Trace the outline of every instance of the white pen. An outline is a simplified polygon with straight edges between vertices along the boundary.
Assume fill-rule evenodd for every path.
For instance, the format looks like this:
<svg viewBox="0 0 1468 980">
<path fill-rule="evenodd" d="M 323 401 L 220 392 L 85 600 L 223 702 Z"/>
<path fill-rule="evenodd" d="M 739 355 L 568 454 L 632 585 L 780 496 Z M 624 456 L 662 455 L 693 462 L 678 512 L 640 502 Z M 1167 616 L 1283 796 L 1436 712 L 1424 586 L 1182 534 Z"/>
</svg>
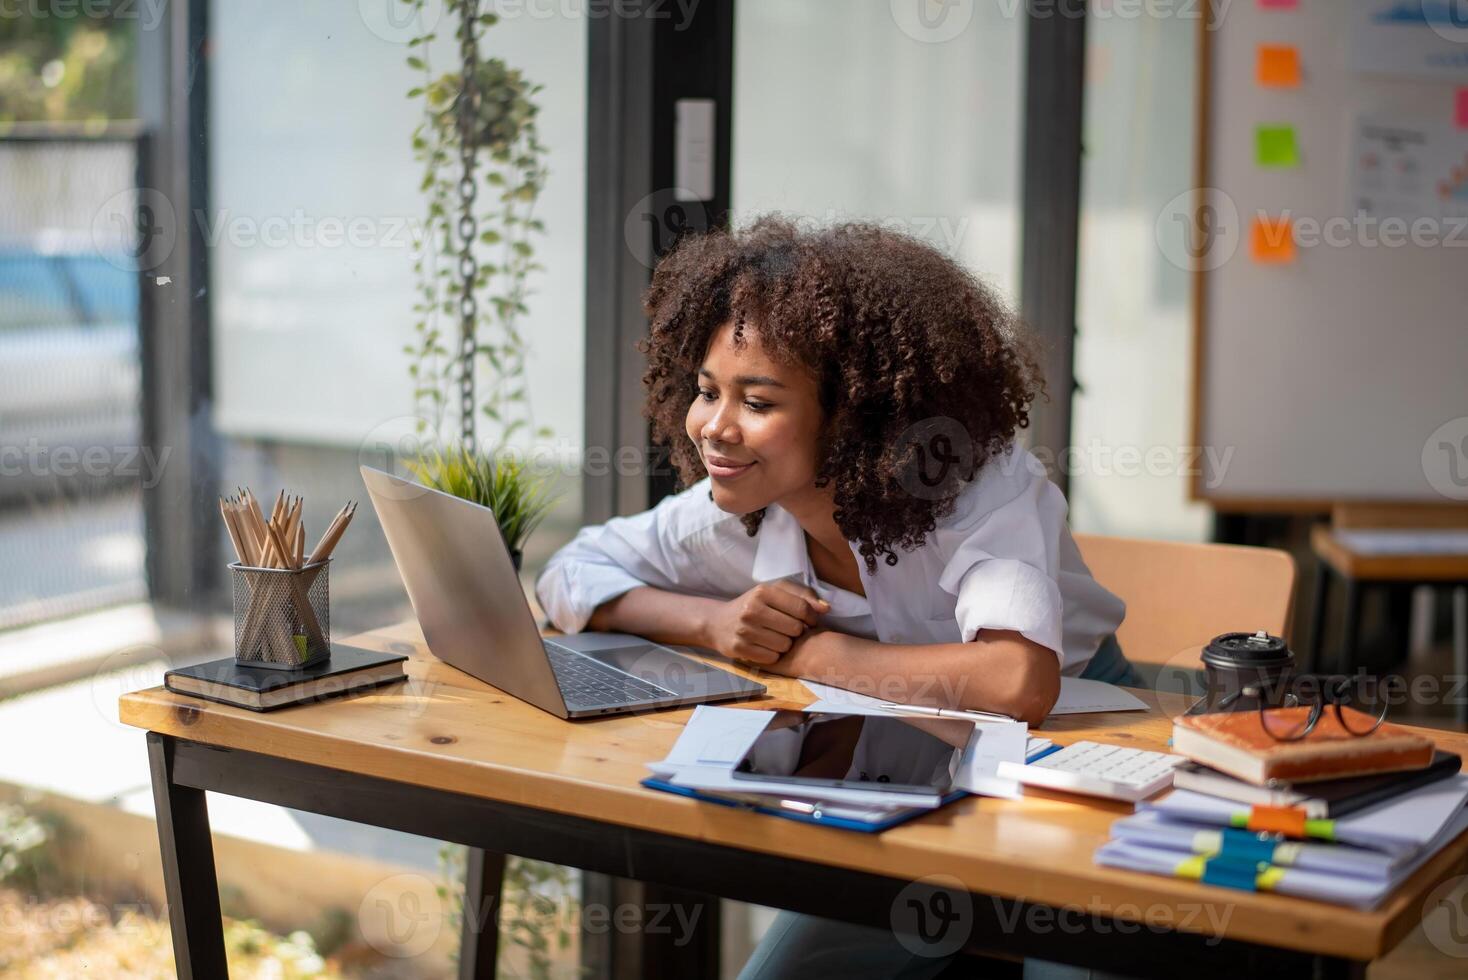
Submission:
<svg viewBox="0 0 1468 980">
<path fill-rule="evenodd" d="M 893 702 L 885 702 L 878 706 L 883 710 L 901 714 L 909 714 L 972 721 L 995 721 L 1012 722 L 1017 719 L 1000 714 L 962 709 L 953 709 Z"/>
</svg>

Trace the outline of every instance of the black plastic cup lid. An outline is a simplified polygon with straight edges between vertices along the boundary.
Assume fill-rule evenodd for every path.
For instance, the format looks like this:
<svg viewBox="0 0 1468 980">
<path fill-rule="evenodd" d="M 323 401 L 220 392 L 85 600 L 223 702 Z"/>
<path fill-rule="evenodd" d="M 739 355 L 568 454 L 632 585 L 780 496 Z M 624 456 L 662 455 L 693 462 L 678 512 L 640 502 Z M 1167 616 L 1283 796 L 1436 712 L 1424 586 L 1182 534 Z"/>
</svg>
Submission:
<svg viewBox="0 0 1468 980">
<path fill-rule="evenodd" d="M 1214 638 L 1205 649 L 1203 656 L 1205 662 L 1212 662 L 1222 666 L 1236 665 L 1243 666 L 1259 666 L 1293 661 L 1293 656 L 1282 638 L 1271 635 L 1261 630 L 1253 633 L 1243 632 L 1227 633 Z"/>
</svg>

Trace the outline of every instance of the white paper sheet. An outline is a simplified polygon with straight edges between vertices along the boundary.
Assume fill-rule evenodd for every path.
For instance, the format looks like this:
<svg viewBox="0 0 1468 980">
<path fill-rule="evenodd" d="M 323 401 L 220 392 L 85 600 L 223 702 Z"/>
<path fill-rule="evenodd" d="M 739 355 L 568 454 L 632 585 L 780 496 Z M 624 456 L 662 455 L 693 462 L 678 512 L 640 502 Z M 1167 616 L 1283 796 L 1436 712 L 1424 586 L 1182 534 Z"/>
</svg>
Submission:
<svg viewBox="0 0 1468 980">
<path fill-rule="evenodd" d="M 1062 677 L 1060 693 L 1055 706 L 1050 712 L 1051 716 L 1099 712 L 1147 710 L 1146 704 L 1122 688 L 1104 682 L 1080 678 Z M 896 714 L 890 702 L 874 697 L 803 679 L 803 683 L 818 700 L 805 710 L 861 714 Z"/>
<path fill-rule="evenodd" d="M 729 708 L 701 705 L 696 708 L 665 760 L 648 766 L 660 774 L 684 767 L 705 766 L 731 768 L 744 756 L 774 715 L 774 711 Z"/>
<path fill-rule="evenodd" d="M 1028 726 L 1020 721 L 976 724 L 974 733 L 965 749 L 954 783 L 955 787 L 977 794 L 1012 799 L 1021 797 L 1020 785 L 1015 781 L 1001 778 L 997 775 L 998 764 L 1007 761 L 1023 764 L 1029 753 Z"/>
<path fill-rule="evenodd" d="M 1051 716 L 1073 714 L 1118 711 L 1147 710 L 1146 704 L 1123 688 L 1105 682 L 1081 678 L 1062 677 L 1060 694 L 1056 704 L 1050 712 Z"/>
</svg>

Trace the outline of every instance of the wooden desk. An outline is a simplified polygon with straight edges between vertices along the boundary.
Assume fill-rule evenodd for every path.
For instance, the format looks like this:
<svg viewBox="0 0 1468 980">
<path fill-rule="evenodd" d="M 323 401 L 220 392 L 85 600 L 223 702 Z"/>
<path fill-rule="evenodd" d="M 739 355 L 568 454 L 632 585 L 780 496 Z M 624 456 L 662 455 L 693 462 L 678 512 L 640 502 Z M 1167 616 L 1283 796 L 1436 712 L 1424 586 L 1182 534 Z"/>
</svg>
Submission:
<svg viewBox="0 0 1468 980">
<path fill-rule="evenodd" d="M 1468 586 L 1468 554 L 1365 554 L 1355 551 L 1337 535 L 1335 528 L 1317 524 L 1311 528 L 1310 544 L 1318 562 L 1311 617 L 1313 623 L 1305 660 L 1307 670 L 1320 669 L 1328 600 L 1333 576 L 1344 582 L 1343 628 L 1339 654 L 1333 668 L 1344 673 L 1356 672 L 1362 595 L 1364 589 L 1376 586 L 1412 587 L 1419 585 L 1454 586 L 1453 673 L 1458 677 L 1468 676 L 1468 604 L 1462 586 Z M 1458 726 L 1468 731 L 1468 702 L 1460 698 L 1454 709 Z M 1446 509 L 1449 520 L 1460 521 L 1459 510 Z M 1354 528 L 1360 525 L 1349 516 L 1344 526 Z M 1343 508 L 1337 508 L 1338 522 Z"/>
<path fill-rule="evenodd" d="M 469 845 L 489 853 L 511 853 L 657 884 L 891 928 L 893 904 L 913 898 L 913 880 L 941 875 L 915 894 L 967 907 L 967 948 L 1086 964 L 1137 976 L 1317 977 L 1362 975 L 1365 963 L 1391 950 L 1421 919 L 1424 896 L 1465 862 L 1468 834 L 1437 855 L 1376 912 L 1363 912 L 1274 895 L 1248 893 L 1095 866 L 1091 857 L 1127 806 L 1043 794 L 1016 801 L 972 797 L 880 835 L 857 834 L 766 817 L 641 788 L 645 761 L 664 758 L 690 711 L 564 722 L 438 662 L 426 651 L 415 623 L 353 637 L 351 644 L 409 653 L 411 683 L 326 703 L 259 714 L 150 689 L 122 696 L 121 720 L 147 731 L 179 976 L 213 978 L 225 975 L 219 908 L 203 790 L 247 797 Z M 1062 743 L 1085 737 L 1161 749 L 1171 731 L 1167 716 L 1159 711 L 1076 716 L 1046 725 L 1045 732 Z M 797 681 L 760 675 L 776 698 L 810 700 Z M 1468 751 L 1468 736 L 1432 733 L 1445 749 Z"/>
</svg>

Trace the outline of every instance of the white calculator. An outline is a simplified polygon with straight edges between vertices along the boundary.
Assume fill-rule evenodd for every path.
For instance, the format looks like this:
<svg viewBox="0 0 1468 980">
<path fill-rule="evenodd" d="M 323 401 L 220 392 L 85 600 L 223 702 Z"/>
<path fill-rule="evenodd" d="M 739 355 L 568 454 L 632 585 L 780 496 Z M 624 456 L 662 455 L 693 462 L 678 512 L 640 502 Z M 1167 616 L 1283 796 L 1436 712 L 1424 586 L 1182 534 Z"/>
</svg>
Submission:
<svg viewBox="0 0 1468 980">
<path fill-rule="evenodd" d="M 1068 792 L 1133 802 L 1145 799 L 1171 786 L 1176 767 L 1188 761 L 1184 756 L 1080 740 L 1025 763 L 1000 762 L 997 775 L 1026 784 Z"/>
</svg>

